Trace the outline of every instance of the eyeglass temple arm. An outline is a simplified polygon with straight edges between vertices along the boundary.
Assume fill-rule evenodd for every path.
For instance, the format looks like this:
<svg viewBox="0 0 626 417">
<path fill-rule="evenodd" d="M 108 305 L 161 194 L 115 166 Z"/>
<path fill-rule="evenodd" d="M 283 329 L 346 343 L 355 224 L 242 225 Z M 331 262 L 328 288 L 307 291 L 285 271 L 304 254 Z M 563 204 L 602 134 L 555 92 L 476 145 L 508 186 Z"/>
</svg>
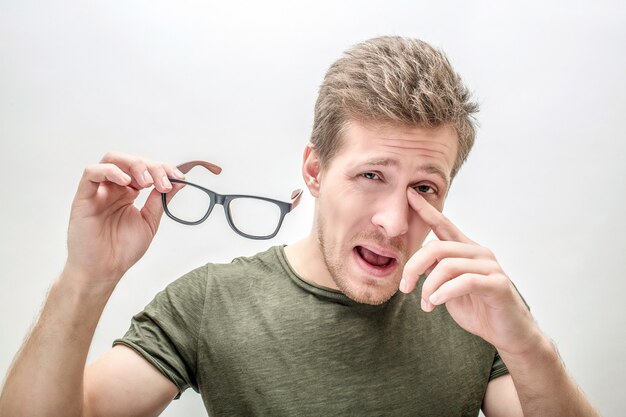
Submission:
<svg viewBox="0 0 626 417">
<path fill-rule="evenodd" d="M 189 172 L 190 170 L 196 166 L 201 166 L 207 169 L 213 173 L 217 175 L 221 174 L 222 168 L 214 164 L 204 161 L 198 160 L 194 160 L 177 165 L 177 167 L 181 172 L 185 174 Z M 298 205 L 302 196 L 303 190 L 301 189 L 297 189 L 292 192 L 291 197 L 291 203 L 290 210 L 295 209 Z"/>
<path fill-rule="evenodd" d="M 211 172 L 217 175 L 221 174 L 222 168 L 214 164 L 205 161 L 197 160 L 186 162 L 177 165 L 177 167 L 183 174 L 187 174 L 190 170 L 196 166 L 201 166 L 205 168 Z"/>
<path fill-rule="evenodd" d="M 298 205 L 300 201 L 303 191 L 302 189 L 297 189 L 292 192 L 291 197 L 291 205 L 290 210 L 291 210 L 295 209 Z"/>
</svg>

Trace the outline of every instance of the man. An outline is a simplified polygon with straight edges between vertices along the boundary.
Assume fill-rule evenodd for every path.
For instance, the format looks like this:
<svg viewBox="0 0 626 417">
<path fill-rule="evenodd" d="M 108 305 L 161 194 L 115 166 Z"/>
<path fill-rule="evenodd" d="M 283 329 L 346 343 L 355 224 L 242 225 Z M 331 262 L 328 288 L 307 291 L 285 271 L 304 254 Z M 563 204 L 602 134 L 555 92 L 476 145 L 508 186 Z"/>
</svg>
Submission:
<svg viewBox="0 0 626 417">
<path fill-rule="evenodd" d="M 158 295 L 133 321 L 127 334 L 107 353 L 85 369 L 85 359 L 99 315 L 120 278 L 145 252 L 155 234 L 162 214 L 159 193 L 175 194 L 181 186 L 168 180 L 185 178 L 174 166 L 120 154 L 107 154 L 101 163 L 85 169 L 73 204 L 68 236 L 68 258 L 64 271 L 52 287 L 42 314 L 16 359 L 0 398 L 0 416 L 146 416 L 159 414 L 178 394 L 190 386 L 200 391 L 210 415 L 476 415 L 481 406 L 487 416 L 594 416 L 598 415 L 567 374 L 553 345 L 537 326 L 520 296 L 490 251 L 474 243 L 441 214 L 450 185 L 475 141 L 472 114 L 478 109 L 443 55 L 421 41 L 385 36 L 356 45 L 328 70 L 316 106 L 312 140 L 303 153 L 302 175 L 316 202 L 314 225 L 309 235 L 296 243 L 222 265 L 209 264 L 187 274 Z M 141 211 L 132 205 L 140 189 L 155 186 Z M 440 240 L 420 246 L 431 229 Z"/>
</svg>

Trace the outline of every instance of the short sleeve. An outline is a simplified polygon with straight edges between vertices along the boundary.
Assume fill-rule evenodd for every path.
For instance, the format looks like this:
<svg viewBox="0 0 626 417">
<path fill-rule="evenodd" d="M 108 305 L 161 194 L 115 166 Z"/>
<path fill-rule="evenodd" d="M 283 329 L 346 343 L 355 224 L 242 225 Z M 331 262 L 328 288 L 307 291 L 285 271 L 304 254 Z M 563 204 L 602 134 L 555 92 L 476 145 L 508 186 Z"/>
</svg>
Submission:
<svg viewBox="0 0 626 417">
<path fill-rule="evenodd" d="M 159 293 L 155 297 L 143 310 L 132 318 L 130 328 L 123 337 L 114 341 L 113 345 L 124 345 L 134 350 L 148 361 L 177 386 L 179 393 L 176 398 L 179 398 L 183 391 L 190 387 L 198 392 L 196 373 L 198 336 L 202 320 L 206 290 L 206 282 L 207 266 L 192 271 L 172 283 Z"/>
<path fill-rule="evenodd" d="M 507 368 L 497 351 L 496 351 L 489 378 L 490 381 L 496 378 L 504 375 L 509 373 L 509 372 Z"/>
</svg>

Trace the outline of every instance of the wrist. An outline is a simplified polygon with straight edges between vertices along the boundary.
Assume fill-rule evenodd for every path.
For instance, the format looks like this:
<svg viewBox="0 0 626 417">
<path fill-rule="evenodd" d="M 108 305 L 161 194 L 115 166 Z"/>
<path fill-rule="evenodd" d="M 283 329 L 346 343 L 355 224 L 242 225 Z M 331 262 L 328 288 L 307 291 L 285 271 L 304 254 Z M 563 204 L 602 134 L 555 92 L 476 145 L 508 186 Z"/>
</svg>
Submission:
<svg viewBox="0 0 626 417">
<path fill-rule="evenodd" d="M 103 276 L 96 276 L 92 273 L 74 265 L 67 261 L 62 272 L 54 283 L 53 287 L 61 289 L 65 292 L 69 292 L 75 294 L 80 297 L 108 298 L 115 288 L 121 277 L 114 274 Z"/>
<path fill-rule="evenodd" d="M 520 347 L 514 351 L 510 351 L 498 349 L 498 352 L 502 359 L 508 367 L 521 368 L 521 369 L 539 366 L 544 366 L 556 365 L 560 366 L 560 358 L 557 350 L 551 339 L 550 339 L 542 332 L 537 328 L 530 337 L 528 343 Z"/>
</svg>

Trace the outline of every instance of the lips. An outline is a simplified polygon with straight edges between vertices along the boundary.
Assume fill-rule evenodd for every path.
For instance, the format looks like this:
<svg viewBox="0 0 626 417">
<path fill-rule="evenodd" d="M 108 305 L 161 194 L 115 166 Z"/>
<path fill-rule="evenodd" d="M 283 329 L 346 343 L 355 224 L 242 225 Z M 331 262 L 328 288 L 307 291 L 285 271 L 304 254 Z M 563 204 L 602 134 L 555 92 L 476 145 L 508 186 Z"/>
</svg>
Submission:
<svg viewBox="0 0 626 417">
<path fill-rule="evenodd" d="M 377 268 L 384 268 L 388 266 L 394 262 L 396 258 L 387 256 L 380 254 L 362 246 L 357 246 L 356 250 L 359 256 L 366 262 L 370 265 Z"/>
</svg>

